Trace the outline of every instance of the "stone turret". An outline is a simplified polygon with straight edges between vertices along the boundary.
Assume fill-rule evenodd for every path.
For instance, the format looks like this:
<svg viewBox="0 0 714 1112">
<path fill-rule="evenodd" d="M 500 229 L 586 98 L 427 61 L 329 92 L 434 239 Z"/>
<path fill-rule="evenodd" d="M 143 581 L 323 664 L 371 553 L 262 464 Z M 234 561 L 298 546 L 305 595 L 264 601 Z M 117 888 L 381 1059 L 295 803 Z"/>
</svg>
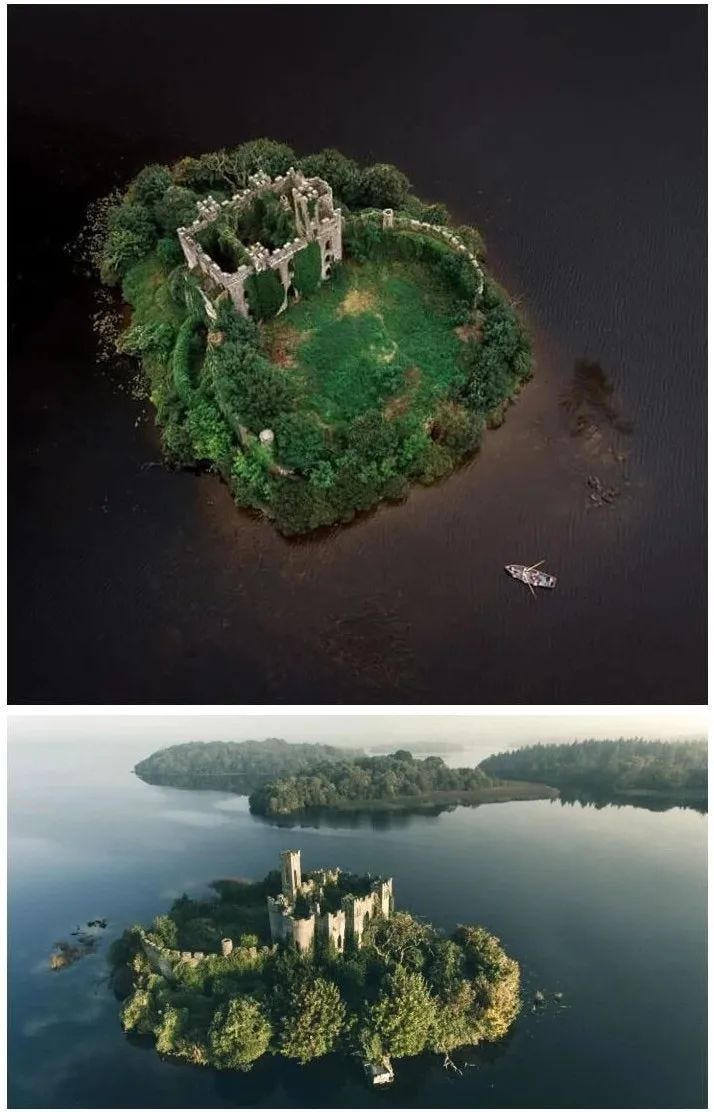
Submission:
<svg viewBox="0 0 714 1112">
<path fill-rule="evenodd" d="M 340 910 L 334 913 L 327 913 L 320 917 L 319 924 L 319 931 L 325 937 L 327 941 L 333 944 L 338 953 L 342 953 L 344 950 L 346 929 L 346 919 L 344 910 Z"/>
<path fill-rule="evenodd" d="M 347 937 L 352 938 L 357 948 L 361 946 L 362 935 L 365 927 L 374 913 L 374 904 L 372 894 L 362 897 L 351 895 L 345 896 L 342 901 L 342 907 L 345 914 Z"/>
<path fill-rule="evenodd" d="M 232 953 L 233 949 L 233 941 L 229 938 L 225 938 L 221 940 L 221 952 L 222 956 L 227 957 Z"/>
<path fill-rule="evenodd" d="M 375 915 L 389 918 L 393 907 L 392 878 L 372 881 L 369 893 L 363 896 L 345 895 L 342 899 L 340 909 L 334 912 L 323 911 L 327 890 L 338 882 L 341 870 L 320 870 L 303 881 L 299 849 L 281 852 L 281 895 L 266 897 L 271 939 L 275 942 L 284 942 L 305 953 L 311 949 L 318 935 L 333 944 L 338 953 L 344 953 L 347 939 L 351 939 L 358 948 L 361 944 L 364 929 Z M 298 895 L 308 900 L 310 912 L 306 918 L 295 918 L 295 908 Z"/>
<path fill-rule="evenodd" d="M 314 913 L 309 918 L 303 919 L 296 919 L 292 917 L 287 921 L 291 923 L 292 935 L 295 947 L 303 953 L 309 951 L 313 944 L 315 935 L 315 917 Z"/>
<path fill-rule="evenodd" d="M 384 880 L 378 880 L 373 883 L 372 888 L 374 910 L 380 914 L 385 918 L 389 918 L 391 914 L 393 901 L 393 883 L 392 878 Z"/>
<path fill-rule="evenodd" d="M 293 903 L 302 887 L 301 873 L 300 850 L 289 850 L 281 852 L 281 874 L 283 895 Z"/>
</svg>

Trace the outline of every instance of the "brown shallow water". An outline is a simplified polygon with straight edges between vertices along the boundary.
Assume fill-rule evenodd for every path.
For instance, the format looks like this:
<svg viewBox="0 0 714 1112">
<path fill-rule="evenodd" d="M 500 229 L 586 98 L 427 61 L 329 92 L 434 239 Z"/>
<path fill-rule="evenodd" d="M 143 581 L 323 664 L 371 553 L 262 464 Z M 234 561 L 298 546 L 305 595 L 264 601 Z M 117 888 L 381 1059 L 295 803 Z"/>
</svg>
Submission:
<svg viewBox="0 0 714 1112">
<path fill-rule="evenodd" d="M 13 168 L 18 204 L 27 215 L 52 182 L 61 192 L 41 245 L 50 258 L 76 226 L 83 203 L 116 179 L 119 150 L 132 165 L 262 133 L 282 133 L 303 149 L 333 143 L 361 157 L 390 157 L 411 175 L 420 193 L 443 197 L 455 212 L 483 227 L 494 273 L 519 301 L 534 334 L 538 374 L 474 460 L 443 483 L 334 531 L 287 543 L 267 523 L 237 511 L 218 479 L 141 468 L 158 455 L 151 415 L 94 364 L 87 286 L 72 279 L 60 260 L 38 279 L 24 243 L 15 244 L 10 479 L 10 699 L 17 702 L 696 702 L 705 700 L 705 430 L 703 68 L 697 15 L 663 10 L 643 26 L 634 12 L 619 22 L 619 47 L 613 50 L 607 14 L 533 23 L 525 13 L 423 14 L 435 36 L 460 33 L 451 47 L 464 62 L 483 22 L 507 23 L 527 98 L 505 82 L 499 49 L 477 69 L 439 69 L 418 86 L 416 56 L 401 62 L 406 90 L 421 103 L 418 130 L 398 128 L 399 91 L 390 84 L 391 110 L 379 114 L 387 83 L 379 61 L 385 46 L 372 43 L 370 113 L 354 108 L 349 76 L 332 87 L 342 111 L 311 125 L 280 97 L 256 119 L 218 113 L 208 125 L 180 95 L 181 110 L 144 121 L 130 99 L 124 120 L 108 122 L 117 92 L 78 61 L 78 85 L 93 94 L 93 109 L 71 100 L 53 112 L 15 73 L 15 115 L 32 126 L 16 129 Z M 557 591 L 531 594 L 504 574 L 504 563 L 540 561 L 560 578 Z M 594 505 L 586 479 L 591 475 L 621 492 L 612 505 Z M 32 59 L 38 47 L 28 30 L 16 36 L 16 55 Z M 178 77 L 166 67 L 160 87 L 172 105 Z M 606 62 L 608 82 L 596 84 L 589 74 Z M 93 117 L 85 132 L 77 128 L 82 111 Z M 42 312 L 30 313 L 31 296 L 40 296 Z M 427 156 L 438 136 L 440 161 Z M 120 15 L 115 34 L 130 33 Z"/>
</svg>

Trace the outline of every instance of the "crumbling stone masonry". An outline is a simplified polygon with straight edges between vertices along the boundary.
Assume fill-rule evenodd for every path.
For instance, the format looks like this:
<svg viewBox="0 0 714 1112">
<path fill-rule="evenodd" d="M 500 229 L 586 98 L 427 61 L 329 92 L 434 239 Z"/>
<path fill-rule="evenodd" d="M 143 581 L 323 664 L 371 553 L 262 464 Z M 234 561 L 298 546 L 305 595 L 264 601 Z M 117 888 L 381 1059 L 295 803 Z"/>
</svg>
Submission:
<svg viewBox="0 0 714 1112">
<path fill-rule="evenodd" d="M 364 930 L 371 918 L 378 915 L 388 918 L 393 910 L 393 879 L 378 879 L 372 882 L 370 892 L 362 898 L 348 893 L 341 899 L 341 908 L 335 912 L 323 911 L 320 900 L 324 901 L 324 888 L 337 880 L 340 870 L 324 870 L 303 881 L 301 872 L 300 851 L 289 850 L 281 853 L 282 893 L 276 897 L 266 897 L 271 938 L 275 942 L 280 941 L 293 945 L 302 952 L 308 951 L 318 936 L 331 941 L 338 953 L 344 952 L 346 940 L 351 939 L 359 948 Z M 298 896 L 303 896 L 309 905 L 309 916 L 301 918 L 294 917 L 295 905 Z"/>
<path fill-rule="evenodd" d="M 274 270 L 280 279 L 284 292 L 284 300 L 277 313 L 286 310 L 291 295 L 297 300 L 298 293 L 293 284 L 293 259 L 312 242 L 319 244 L 322 282 L 329 277 L 333 263 L 342 259 L 342 218 L 340 209 L 334 209 L 332 191 L 328 183 L 321 178 L 306 178 L 300 171 L 290 168 L 288 172 L 273 179 L 261 172 L 251 176 L 248 187 L 220 203 L 210 197 L 197 203 L 197 217 L 190 226 L 177 228 L 177 235 L 189 269 L 199 271 L 207 281 L 209 299 L 224 290 L 228 292 L 238 312 L 247 318 L 251 314 L 245 291 L 245 283 L 250 276 L 267 269 Z M 251 262 L 240 266 L 232 273 L 224 271 L 203 249 L 197 239 L 198 234 L 223 215 L 250 205 L 260 193 L 267 191 L 274 193 L 286 208 L 292 208 L 298 234 L 295 239 L 272 251 L 258 243 L 245 245 Z"/>
</svg>

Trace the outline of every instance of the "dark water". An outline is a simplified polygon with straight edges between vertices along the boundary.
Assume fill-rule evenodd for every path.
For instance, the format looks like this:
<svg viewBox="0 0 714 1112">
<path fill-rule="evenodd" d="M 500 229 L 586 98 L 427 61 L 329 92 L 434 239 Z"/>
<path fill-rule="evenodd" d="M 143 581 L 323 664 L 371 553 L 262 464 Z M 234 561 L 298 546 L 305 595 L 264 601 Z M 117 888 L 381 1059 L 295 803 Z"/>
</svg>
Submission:
<svg viewBox="0 0 714 1112">
<path fill-rule="evenodd" d="M 697 7 L 406 8 L 298 10 L 224 7 L 120 8 L 10 10 L 11 229 L 13 238 L 10 499 L 10 700 L 17 702 L 705 702 L 705 8 Z M 518 300 L 534 335 L 539 372 L 502 428 L 488 435 L 481 456 L 449 480 L 333 534 L 287 544 L 268 525 L 235 511 L 219 481 L 140 468 L 158 452 L 152 416 L 94 366 L 88 288 L 70 276 L 59 246 L 74 235 L 86 202 L 149 162 L 232 144 L 263 133 L 283 137 L 301 151 L 333 144 L 358 158 L 395 161 L 424 196 L 444 199 L 458 216 L 483 228 L 492 269 Z M 541 560 L 561 578 L 556 592 L 535 599 L 503 574 L 504 563 Z M 611 506 L 593 505 L 587 476 L 621 492 Z"/>
<path fill-rule="evenodd" d="M 705 1104 L 706 1004 L 706 819 L 694 812 L 582 807 L 539 801 L 462 809 L 434 818 L 408 816 L 287 832 L 250 818 L 244 798 L 147 786 L 127 770 L 147 748 L 138 738 L 135 749 L 52 744 L 10 748 L 10 898 L 9 902 L 10 1106 L 17 1107 L 435 1106 L 440 1107 L 699 1107 Z M 131 921 L 151 918 L 184 890 L 195 893 L 216 876 L 262 877 L 288 843 L 301 848 L 306 868 L 337 863 L 348 869 L 393 873 L 397 902 L 447 929 L 459 922 L 478 921 L 496 933 L 522 965 L 527 999 L 537 989 L 563 993 L 562 1008 L 552 1001 L 536 1015 L 527 1004 L 510 1036 L 496 1047 L 457 1054 L 465 1076 L 447 1073 L 435 1055 L 399 1064 L 395 1085 L 386 1093 L 369 1090 L 352 1064 L 336 1059 L 305 1068 L 266 1062 L 244 1077 L 162 1062 L 152 1050 L 133 1045 L 122 1035 L 102 956 L 110 940 Z M 111 921 L 99 951 L 68 970 L 52 974 L 45 963 L 52 944 L 79 924 L 104 915 Z"/>
</svg>

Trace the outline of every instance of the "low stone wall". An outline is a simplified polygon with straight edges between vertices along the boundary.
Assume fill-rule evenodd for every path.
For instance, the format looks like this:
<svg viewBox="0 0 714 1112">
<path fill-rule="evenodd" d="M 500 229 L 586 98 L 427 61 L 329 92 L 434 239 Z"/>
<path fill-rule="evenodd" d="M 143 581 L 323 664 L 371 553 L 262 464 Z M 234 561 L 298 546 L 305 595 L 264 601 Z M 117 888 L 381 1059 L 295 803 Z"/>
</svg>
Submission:
<svg viewBox="0 0 714 1112">
<path fill-rule="evenodd" d="M 174 967 L 179 964 L 198 965 L 206 956 L 205 952 L 199 951 L 194 952 L 177 950 L 158 946 L 145 937 L 142 940 L 142 948 L 152 968 L 163 976 L 170 977 L 173 973 Z M 227 938 L 221 940 L 220 948 L 222 956 L 229 956 L 233 950 L 233 941 Z"/>
<path fill-rule="evenodd" d="M 383 230 L 408 233 L 417 233 L 428 236 L 450 248 L 467 259 L 473 268 L 477 278 L 477 290 L 474 307 L 476 306 L 483 292 L 485 276 L 477 258 L 453 230 L 445 226 L 432 224 L 397 214 L 391 209 L 369 210 L 353 215 L 352 219 L 365 219 L 380 223 Z"/>
</svg>

